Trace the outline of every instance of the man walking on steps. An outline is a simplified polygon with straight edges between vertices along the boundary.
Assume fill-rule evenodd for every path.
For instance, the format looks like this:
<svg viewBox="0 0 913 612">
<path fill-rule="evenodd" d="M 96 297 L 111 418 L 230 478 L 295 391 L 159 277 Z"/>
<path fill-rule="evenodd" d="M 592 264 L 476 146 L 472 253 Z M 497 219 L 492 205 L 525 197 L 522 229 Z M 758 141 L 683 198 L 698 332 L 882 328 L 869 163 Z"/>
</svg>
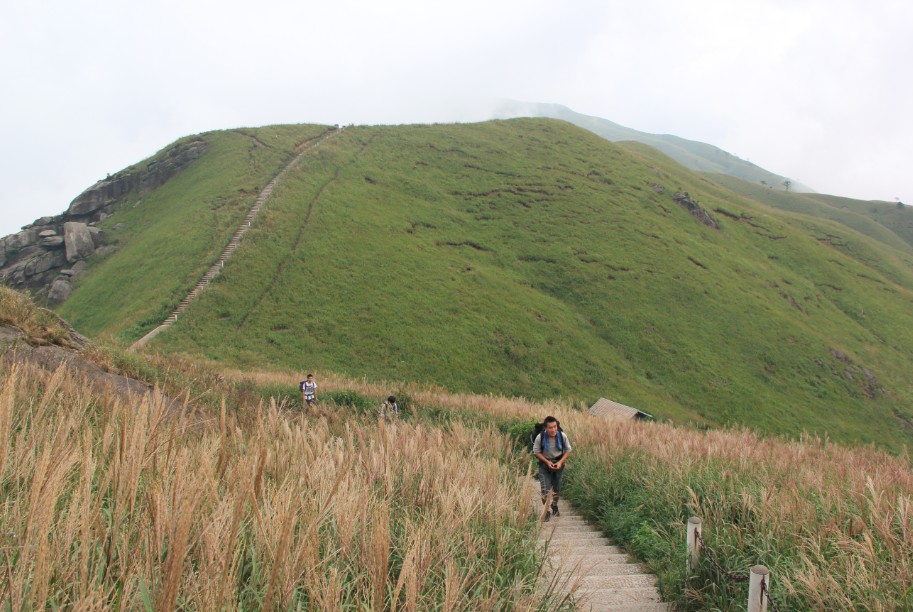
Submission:
<svg viewBox="0 0 913 612">
<path fill-rule="evenodd" d="M 546 511 L 545 520 L 548 521 L 553 516 L 559 516 L 558 502 L 560 494 L 560 489 L 564 466 L 572 448 L 566 435 L 560 428 L 560 424 L 554 416 L 547 416 L 544 421 L 544 428 L 536 437 L 533 444 L 533 451 L 539 462 L 539 473 L 542 501 L 544 505 L 548 499 L 548 492 L 552 491 L 551 506 L 550 511 Z"/>
</svg>

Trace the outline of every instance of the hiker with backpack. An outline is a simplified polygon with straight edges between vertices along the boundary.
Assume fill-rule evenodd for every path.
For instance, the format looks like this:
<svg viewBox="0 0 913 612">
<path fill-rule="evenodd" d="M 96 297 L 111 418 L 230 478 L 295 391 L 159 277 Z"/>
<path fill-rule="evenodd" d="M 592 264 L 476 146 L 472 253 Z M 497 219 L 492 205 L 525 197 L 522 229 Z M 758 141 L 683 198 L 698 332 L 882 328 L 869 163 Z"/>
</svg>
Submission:
<svg viewBox="0 0 913 612">
<path fill-rule="evenodd" d="M 396 402 L 395 396 L 390 395 L 380 408 L 380 419 L 386 423 L 390 422 L 399 417 L 399 408 Z"/>
<path fill-rule="evenodd" d="M 306 380 L 299 381 L 299 389 L 302 393 L 303 401 L 303 407 L 308 410 L 312 405 L 316 405 L 318 401 L 316 395 L 317 384 L 314 380 L 313 374 L 307 374 Z"/>
<path fill-rule="evenodd" d="M 547 521 L 553 516 L 559 516 L 558 502 L 560 495 L 560 489 L 564 466 L 572 449 L 571 445 L 565 433 L 561 430 L 559 421 L 553 416 L 547 416 L 541 426 L 537 424 L 536 429 L 541 431 L 535 436 L 533 444 L 533 452 L 539 461 L 539 474 L 541 495 L 543 504 L 547 503 L 551 491 L 551 509 L 546 511 L 543 519 Z"/>
</svg>

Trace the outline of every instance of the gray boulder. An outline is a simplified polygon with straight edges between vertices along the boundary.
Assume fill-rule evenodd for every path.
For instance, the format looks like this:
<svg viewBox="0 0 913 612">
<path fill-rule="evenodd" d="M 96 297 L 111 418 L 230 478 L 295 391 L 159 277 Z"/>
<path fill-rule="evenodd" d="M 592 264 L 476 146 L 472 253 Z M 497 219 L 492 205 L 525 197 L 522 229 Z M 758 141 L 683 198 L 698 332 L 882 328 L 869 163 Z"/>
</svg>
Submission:
<svg viewBox="0 0 913 612">
<path fill-rule="evenodd" d="M 36 229 L 26 229 L 14 234 L 7 236 L 5 240 L 7 250 L 20 250 L 37 242 L 38 232 Z"/>
<path fill-rule="evenodd" d="M 74 262 L 79 259 L 84 259 L 93 254 L 95 250 L 95 248 L 91 233 L 85 223 L 75 222 L 66 222 L 64 225 L 64 237 L 66 249 L 66 258 L 67 262 Z"/>
<path fill-rule="evenodd" d="M 69 297 L 72 291 L 72 287 L 69 281 L 64 278 L 57 278 L 52 284 L 48 293 L 48 300 L 53 303 L 61 303 Z"/>
<path fill-rule="evenodd" d="M 129 172 L 120 173 L 112 178 L 99 181 L 85 191 L 72 201 L 67 211 L 69 216 L 86 216 L 91 214 L 113 201 L 132 191 L 136 183 L 136 178 Z"/>
<path fill-rule="evenodd" d="M 64 258 L 62 252 L 58 251 L 47 251 L 31 257 L 21 262 L 24 264 L 23 271 L 25 276 L 29 277 L 41 274 L 54 268 L 61 267 L 64 263 Z"/>
<path fill-rule="evenodd" d="M 41 247 L 50 248 L 57 248 L 63 246 L 65 241 L 63 236 L 52 235 L 48 237 L 42 238 L 39 243 Z"/>
</svg>

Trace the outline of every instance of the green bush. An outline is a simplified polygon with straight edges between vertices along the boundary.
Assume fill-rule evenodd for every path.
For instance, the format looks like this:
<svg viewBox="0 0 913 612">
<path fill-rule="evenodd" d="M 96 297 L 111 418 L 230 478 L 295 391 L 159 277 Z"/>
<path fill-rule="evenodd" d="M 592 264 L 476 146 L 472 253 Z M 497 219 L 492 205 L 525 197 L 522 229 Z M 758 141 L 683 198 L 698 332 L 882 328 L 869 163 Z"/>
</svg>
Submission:
<svg viewBox="0 0 913 612">
<path fill-rule="evenodd" d="M 375 410 L 375 402 L 353 390 L 340 390 L 323 393 L 321 399 L 324 401 L 332 403 L 340 407 L 349 407 L 354 409 L 358 414 L 364 414 Z"/>
<path fill-rule="evenodd" d="M 295 388 L 279 384 L 269 384 L 256 387 L 256 393 L 267 405 L 273 398 L 279 407 L 298 408 L 302 408 L 302 400 L 301 393 Z"/>
<path fill-rule="evenodd" d="M 529 436 L 534 431 L 535 425 L 540 422 L 537 420 L 523 419 L 525 420 L 511 421 L 505 423 L 500 427 L 501 431 L 510 437 L 516 450 L 530 450 Z"/>
</svg>

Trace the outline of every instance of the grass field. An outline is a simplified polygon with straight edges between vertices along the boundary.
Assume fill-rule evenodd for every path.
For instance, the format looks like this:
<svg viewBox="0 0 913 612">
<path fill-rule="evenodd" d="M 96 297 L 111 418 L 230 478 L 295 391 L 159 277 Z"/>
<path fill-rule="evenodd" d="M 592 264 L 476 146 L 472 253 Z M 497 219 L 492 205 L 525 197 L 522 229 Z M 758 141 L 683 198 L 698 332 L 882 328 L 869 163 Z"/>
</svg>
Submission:
<svg viewBox="0 0 913 612">
<path fill-rule="evenodd" d="M 349 128 L 320 146 L 283 180 L 222 275 L 187 311 L 178 325 L 154 339 L 150 350 L 206 357 L 240 369 L 269 364 L 279 368 L 333 371 L 356 377 L 434 383 L 455 391 L 591 402 L 603 395 L 673 421 L 706 425 L 747 424 L 759 431 L 797 436 L 807 432 L 898 449 L 912 440 L 903 423 L 913 418 L 908 368 L 913 356 L 913 255 L 832 221 L 785 212 L 741 196 L 641 145 L 617 146 L 567 124 L 548 120 L 518 120 L 480 124 Z M 285 135 L 285 144 L 274 151 L 235 131 L 204 136 L 215 140 L 208 155 L 129 213 L 138 217 L 127 228 L 166 223 L 181 241 L 143 231 L 124 237 L 118 252 L 97 264 L 60 310 L 82 332 L 129 343 L 153 327 L 174 306 L 231 233 L 206 224 L 207 238 L 194 237 L 189 217 L 210 215 L 201 177 L 245 169 L 247 199 L 279 168 L 294 143 L 321 130 L 314 126 L 268 129 Z M 718 222 L 719 230 L 704 226 L 673 198 L 684 191 Z M 151 214 L 153 198 L 185 211 L 186 217 Z M 237 198 L 238 189 L 214 180 L 212 190 Z M 251 170 L 251 155 L 271 156 Z M 192 184 L 202 197 L 183 197 Z"/>
</svg>

